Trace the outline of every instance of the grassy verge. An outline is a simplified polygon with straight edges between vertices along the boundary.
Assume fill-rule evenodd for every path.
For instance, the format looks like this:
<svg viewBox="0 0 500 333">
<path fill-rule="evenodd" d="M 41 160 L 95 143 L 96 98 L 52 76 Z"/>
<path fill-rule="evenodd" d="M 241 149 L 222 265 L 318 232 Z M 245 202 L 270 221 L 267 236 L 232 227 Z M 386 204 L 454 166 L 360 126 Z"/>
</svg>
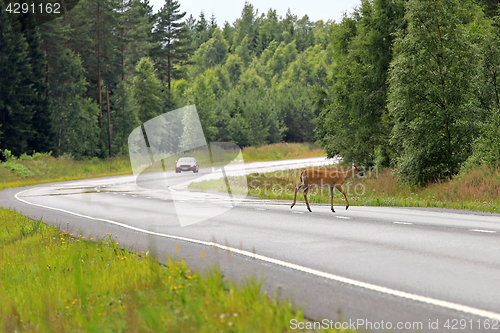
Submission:
<svg viewBox="0 0 500 333">
<path fill-rule="evenodd" d="M 130 161 L 128 157 L 119 157 L 101 160 L 96 158 L 89 160 L 80 161 L 66 158 L 55 158 L 45 154 L 36 154 L 33 156 L 22 156 L 18 158 L 11 157 L 9 161 L 4 163 L 0 163 L 0 190 L 9 187 L 18 187 L 50 182 L 82 179 L 118 175 L 131 174 L 132 172 Z M 245 161 L 249 162 L 254 161 L 263 161 L 279 159 L 298 158 L 320 156 L 324 156 L 324 151 L 311 144 L 298 144 L 281 143 L 256 148 L 254 147 L 247 147 L 242 150 L 242 154 Z"/>
<path fill-rule="evenodd" d="M 153 258 L 124 250 L 109 235 L 107 239 L 90 243 L 77 234 L 71 234 L 47 225 L 40 221 L 32 221 L 11 210 L 0 209 L 0 330 L 6 332 L 236 332 L 289 332 L 291 320 L 304 321 L 302 311 L 292 311 L 292 305 L 260 292 L 260 282 L 250 277 L 239 285 L 225 280 L 221 271 L 214 267 L 203 274 L 192 272 L 182 260 L 170 259 L 163 267 Z"/>
<path fill-rule="evenodd" d="M 60 158 L 56 158 L 49 156 L 37 156 L 30 159 L 18 159 L 0 164 L 0 190 L 9 187 L 18 187 L 50 182 L 71 180 L 127 174 L 131 174 L 130 161 L 126 158 L 114 158 L 103 160 L 95 159 L 82 161 Z"/>
<path fill-rule="evenodd" d="M 324 150 L 311 143 L 278 143 L 260 147 L 247 147 L 243 148 L 242 153 L 245 162 L 264 161 L 281 160 L 285 159 L 304 158 L 310 157 L 327 156 Z"/>
<path fill-rule="evenodd" d="M 363 178 L 354 177 L 346 182 L 343 187 L 348 197 L 350 205 L 385 206 L 418 207 L 434 207 L 475 210 L 493 212 L 500 212 L 500 170 L 492 170 L 486 167 L 473 169 L 466 174 L 446 182 L 435 183 L 424 187 L 418 187 L 401 184 L 391 170 L 387 169 L 380 171 L 374 170 L 367 172 L 367 176 Z M 232 191 L 239 194 L 246 194 L 244 185 L 248 185 L 248 195 L 269 199 L 279 199 L 292 201 L 295 187 L 300 183 L 299 176 L 301 169 L 249 175 L 245 177 L 236 177 L 230 178 L 230 182 Z M 330 204 L 330 196 L 328 188 L 313 187 L 308 196 L 309 202 Z M 207 181 L 198 183 L 192 183 L 190 187 L 202 190 L 215 189 L 219 186 L 221 191 L 225 190 L 223 183 L 214 181 Z M 342 195 L 335 189 L 334 204 L 339 205 L 345 205 L 345 201 Z M 301 192 L 296 199 L 303 200 Z"/>
</svg>

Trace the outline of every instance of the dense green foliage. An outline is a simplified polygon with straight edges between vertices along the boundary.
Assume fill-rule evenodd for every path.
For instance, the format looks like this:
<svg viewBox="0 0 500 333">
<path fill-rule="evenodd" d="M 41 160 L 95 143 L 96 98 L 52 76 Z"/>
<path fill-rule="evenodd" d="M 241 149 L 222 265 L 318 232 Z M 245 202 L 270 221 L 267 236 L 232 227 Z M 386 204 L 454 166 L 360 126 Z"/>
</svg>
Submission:
<svg viewBox="0 0 500 333">
<path fill-rule="evenodd" d="M 485 164 L 496 165 L 500 148 L 495 136 L 500 100 L 499 89 L 500 51 L 497 1 L 391 0 L 361 0 L 358 8 L 338 22 L 313 22 L 306 16 L 300 18 L 289 12 L 282 18 L 273 9 L 261 14 L 247 1 L 235 23 L 218 24 L 215 17 L 187 17 L 178 0 L 168 0 L 156 15 L 147 0 L 83 0 L 65 17 L 21 33 L 14 33 L 3 10 L 0 18 L 1 42 L 0 115 L 0 150 L 8 149 L 18 156 L 24 153 L 53 151 L 55 155 L 67 154 L 80 158 L 127 154 L 127 134 L 141 123 L 161 114 L 189 104 L 196 105 L 207 141 L 230 141 L 243 147 L 285 142 L 318 142 L 330 157 L 338 154 L 349 162 L 354 161 L 367 166 L 395 166 L 405 181 L 420 184 L 453 177 L 468 165 Z"/>
<path fill-rule="evenodd" d="M 448 179 L 460 172 L 465 164 L 495 164 L 500 146 L 494 135 L 496 129 L 492 125 L 496 119 L 499 100 L 498 90 L 499 32 L 494 21 L 498 12 L 493 1 L 372 0 L 362 2 L 358 9 L 333 28 L 331 47 L 334 59 L 327 88 L 320 90 L 319 106 L 323 109 L 318 119 L 317 134 L 319 142 L 327 151 L 329 156 L 339 154 L 347 160 L 361 162 L 366 165 L 395 166 L 404 181 L 416 184 L 423 184 L 442 179 Z"/>
<path fill-rule="evenodd" d="M 377 164 L 388 165 L 388 140 L 390 128 L 385 122 L 388 84 L 387 79 L 389 65 L 391 61 L 393 41 L 395 32 L 400 30 L 403 24 L 402 18 L 404 1 L 373 0 L 375 1 L 363 1 L 361 5 L 350 17 L 346 17 L 333 31 L 331 45 L 334 61 L 328 89 L 322 92 L 326 101 L 321 101 L 324 105 L 318 124 L 318 140 L 327 150 L 330 157 L 339 154 L 346 160 L 369 165 Z"/>
</svg>

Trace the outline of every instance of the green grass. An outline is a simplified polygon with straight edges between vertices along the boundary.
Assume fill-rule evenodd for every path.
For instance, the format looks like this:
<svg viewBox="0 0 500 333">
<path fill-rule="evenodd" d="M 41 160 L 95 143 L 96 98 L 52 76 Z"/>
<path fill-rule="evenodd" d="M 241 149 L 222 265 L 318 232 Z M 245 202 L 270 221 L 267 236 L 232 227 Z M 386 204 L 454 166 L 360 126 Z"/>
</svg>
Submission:
<svg viewBox="0 0 500 333">
<path fill-rule="evenodd" d="M 475 210 L 479 211 L 500 212 L 500 170 L 492 170 L 486 167 L 481 167 L 470 171 L 449 181 L 436 183 L 423 187 L 410 186 L 399 182 L 398 177 L 389 168 L 381 171 L 374 170 L 367 172 L 367 176 L 363 178 L 354 177 L 346 182 L 343 187 L 347 195 L 350 205 L 382 206 L 419 207 L 434 207 Z M 300 183 L 299 178 L 301 169 L 266 173 L 257 173 L 246 176 L 229 178 L 232 191 L 238 194 L 245 194 L 245 186 L 248 186 L 248 195 L 268 199 L 275 199 L 292 201 L 295 187 Z M 330 204 L 330 196 L 328 188 L 313 187 L 308 194 L 308 200 L 312 203 Z M 206 181 L 198 183 L 192 183 L 189 187 L 203 191 L 210 190 L 225 191 L 224 183 L 215 181 Z M 340 192 L 334 190 L 334 205 L 345 205 L 345 201 Z M 303 194 L 298 192 L 297 201 L 303 201 Z M 346 170 L 350 167 L 340 167 Z"/>
<path fill-rule="evenodd" d="M 258 147 L 245 147 L 242 151 L 243 158 L 245 162 L 264 161 L 278 160 L 300 158 L 327 156 L 324 150 L 311 143 L 279 143 Z"/>
<path fill-rule="evenodd" d="M 248 278 L 239 284 L 225 280 L 219 268 L 213 267 L 202 274 L 190 270 L 183 260 L 170 259 L 160 266 L 155 258 L 125 250 L 109 234 L 106 239 L 89 241 L 77 233 L 71 234 L 47 225 L 41 221 L 33 221 L 12 210 L 0 209 L 0 331 L 9 332 L 208 332 L 289 332 L 291 319 L 304 320 L 302 311 L 293 309 L 292 305 L 261 292 L 261 283 L 253 278 Z"/>
<path fill-rule="evenodd" d="M 50 182 L 71 180 L 116 175 L 131 174 L 130 162 L 128 158 L 114 158 L 102 160 L 96 159 L 81 161 L 47 156 L 42 158 L 31 160 L 15 160 L 0 164 L 0 190 L 9 187 L 18 187 Z"/>
</svg>

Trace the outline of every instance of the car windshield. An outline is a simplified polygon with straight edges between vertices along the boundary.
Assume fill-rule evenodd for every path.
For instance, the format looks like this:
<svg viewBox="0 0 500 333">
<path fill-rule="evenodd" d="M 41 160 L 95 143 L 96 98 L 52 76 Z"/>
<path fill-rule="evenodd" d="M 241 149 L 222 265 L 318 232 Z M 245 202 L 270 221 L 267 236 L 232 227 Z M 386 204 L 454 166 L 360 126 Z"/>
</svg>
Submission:
<svg viewBox="0 0 500 333">
<path fill-rule="evenodd" d="M 182 163 L 189 163 L 194 162 L 195 159 L 193 158 L 183 158 L 179 159 L 179 162 Z"/>
</svg>

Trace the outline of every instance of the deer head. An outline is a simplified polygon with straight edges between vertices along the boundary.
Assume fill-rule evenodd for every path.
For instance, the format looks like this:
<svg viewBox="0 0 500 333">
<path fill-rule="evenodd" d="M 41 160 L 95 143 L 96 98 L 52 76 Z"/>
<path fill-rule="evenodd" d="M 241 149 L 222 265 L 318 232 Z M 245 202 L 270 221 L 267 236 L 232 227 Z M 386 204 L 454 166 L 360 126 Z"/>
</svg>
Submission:
<svg viewBox="0 0 500 333">
<path fill-rule="evenodd" d="M 358 169 L 357 164 L 358 163 L 354 163 L 352 164 L 353 174 L 356 174 L 360 176 L 361 177 L 365 176 L 364 175 L 364 172 L 362 170 Z"/>
</svg>

